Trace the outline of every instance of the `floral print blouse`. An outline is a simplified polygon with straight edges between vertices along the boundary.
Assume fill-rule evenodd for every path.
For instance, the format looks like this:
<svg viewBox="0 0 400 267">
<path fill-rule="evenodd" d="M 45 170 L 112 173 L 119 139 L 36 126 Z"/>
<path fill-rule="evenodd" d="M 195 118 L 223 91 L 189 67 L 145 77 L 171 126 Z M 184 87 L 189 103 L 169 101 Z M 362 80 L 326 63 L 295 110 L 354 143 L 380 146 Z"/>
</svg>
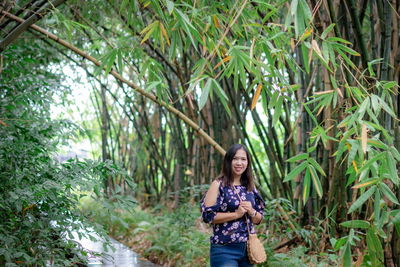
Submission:
<svg viewBox="0 0 400 267">
<path fill-rule="evenodd" d="M 249 192 L 245 186 L 240 185 L 234 186 L 235 190 L 238 194 L 235 193 L 231 186 L 223 186 L 221 182 L 219 189 L 219 194 L 215 205 L 208 207 L 205 206 L 204 201 L 204 196 L 201 202 L 202 218 L 205 223 L 211 223 L 216 215 L 217 212 L 234 212 L 238 207 L 240 202 L 237 195 L 239 195 L 242 201 L 250 201 L 254 209 L 263 217 L 264 213 L 265 203 L 256 189 L 253 191 Z M 255 233 L 250 216 L 244 216 L 238 219 L 218 224 L 213 224 L 213 234 L 210 239 L 211 243 L 218 244 L 235 243 L 246 242 L 248 239 L 248 234 L 246 220 L 247 217 L 251 233 Z"/>
</svg>

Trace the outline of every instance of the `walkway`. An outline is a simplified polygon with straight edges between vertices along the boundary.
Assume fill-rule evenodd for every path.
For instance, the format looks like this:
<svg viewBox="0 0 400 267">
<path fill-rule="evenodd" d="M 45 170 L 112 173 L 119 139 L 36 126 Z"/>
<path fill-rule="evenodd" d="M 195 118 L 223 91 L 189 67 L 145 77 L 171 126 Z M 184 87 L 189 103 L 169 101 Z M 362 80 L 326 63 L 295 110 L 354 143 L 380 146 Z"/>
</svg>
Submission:
<svg viewBox="0 0 400 267">
<path fill-rule="evenodd" d="M 157 265 L 143 259 L 136 253 L 128 248 L 128 247 L 117 241 L 112 239 L 112 243 L 116 251 L 109 249 L 106 256 L 102 257 L 97 257 L 93 256 L 89 258 L 89 267 L 152 267 L 157 267 Z M 103 242 L 101 241 L 94 242 L 88 239 L 84 238 L 80 240 L 76 237 L 78 236 L 74 234 L 75 238 L 74 239 L 81 244 L 84 249 L 101 253 L 105 251 L 103 247 Z"/>
</svg>

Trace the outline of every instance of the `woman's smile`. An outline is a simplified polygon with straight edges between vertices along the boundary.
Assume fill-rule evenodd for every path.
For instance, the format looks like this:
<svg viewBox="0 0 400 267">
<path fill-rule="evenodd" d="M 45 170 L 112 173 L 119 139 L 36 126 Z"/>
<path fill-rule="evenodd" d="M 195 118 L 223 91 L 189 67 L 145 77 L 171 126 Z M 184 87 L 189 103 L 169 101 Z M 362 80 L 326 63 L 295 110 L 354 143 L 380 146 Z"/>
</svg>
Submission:
<svg viewBox="0 0 400 267">
<path fill-rule="evenodd" d="M 246 169 L 248 165 L 248 161 L 246 152 L 242 149 L 239 149 L 235 154 L 232 160 L 232 171 L 235 176 L 241 176 L 244 172 Z"/>
</svg>

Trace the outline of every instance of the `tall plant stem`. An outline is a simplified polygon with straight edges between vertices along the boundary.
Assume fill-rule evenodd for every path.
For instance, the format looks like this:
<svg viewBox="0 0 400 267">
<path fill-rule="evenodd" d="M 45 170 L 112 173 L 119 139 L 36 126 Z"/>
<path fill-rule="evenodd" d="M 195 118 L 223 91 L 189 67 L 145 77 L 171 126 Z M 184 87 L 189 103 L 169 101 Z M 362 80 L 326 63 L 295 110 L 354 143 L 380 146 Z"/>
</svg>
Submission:
<svg viewBox="0 0 400 267">
<path fill-rule="evenodd" d="M 361 51 L 361 58 L 363 66 L 366 69 L 368 66 L 369 58 L 369 54 L 366 47 L 365 41 L 363 37 L 362 32 L 361 25 L 358 17 L 356 8 L 354 0 L 349 0 L 350 8 L 350 15 L 352 20 L 355 27 L 355 35 Z"/>
<path fill-rule="evenodd" d="M 56 0 L 52 3 L 50 3 L 41 8 L 38 12 L 36 12 L 27 19 L 22 21 L 20 25 L 10 32 L 0 43 L 0 52 L 4 51 L 5 48 L 13 42 L 25 31 L 36 22 L 39 20 L 47 13 L 52 9 L 50 8 L 55 8 L 67 0 Z M 4 15 L 6 11 L 2 11 Z"/>
</svg>

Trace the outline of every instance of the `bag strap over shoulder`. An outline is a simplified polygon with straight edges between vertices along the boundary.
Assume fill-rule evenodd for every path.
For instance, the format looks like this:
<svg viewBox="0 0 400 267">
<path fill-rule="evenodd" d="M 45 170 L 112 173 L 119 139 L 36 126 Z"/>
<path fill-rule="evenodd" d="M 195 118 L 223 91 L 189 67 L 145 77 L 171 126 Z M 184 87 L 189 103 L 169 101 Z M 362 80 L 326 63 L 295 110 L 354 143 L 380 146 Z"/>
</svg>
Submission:
<svg viewBox="0 0 400 267">
<path fill-rule="evenodd" d="M 245 214 L 246 220 L 245 219 L 247 226 L 248 233 L 249 235 L 251 234 L 249 225 L 248 221 L 248 217 L 247 214 Z M 241 198 L 236 190 L 232 184 L 232 189 L 236 194 L 239 200 L 240 202 L 241 200 Z"/>
</svg>

